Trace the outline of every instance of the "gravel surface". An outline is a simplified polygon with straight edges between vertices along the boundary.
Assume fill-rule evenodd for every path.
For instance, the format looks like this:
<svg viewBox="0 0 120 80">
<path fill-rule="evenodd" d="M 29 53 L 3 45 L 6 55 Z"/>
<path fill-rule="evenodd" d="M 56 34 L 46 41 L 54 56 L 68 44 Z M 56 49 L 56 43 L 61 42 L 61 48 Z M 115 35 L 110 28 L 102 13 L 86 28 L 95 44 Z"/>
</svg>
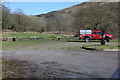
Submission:
<svg viewBox="0 0 120 80">
<path fill-rule="evenodd" d="M 93 51 L 87 51 L 63 50 L 14 50 L 12 51 L 3 51 L 2 54 L 3 59 L 8 60 L 6 61 L 12 60 L 19 63 L 16 64 L 21 64 L 24 62 L 25 62 L 23 66 L 17 65 L 21 68 L 18 69 L 25 72 L 18 75 L 23 75 L 17 77 L 27 78 L 31 78 L 29 77 L 36 78 L 47 78 L 45 77 L 52 78 L 110 78 L 110 77 L 115 70 L 118 66 L 118 52 L 111 52 Z M 5 66 L 4 64 L 3 66 Z"/>
</svg>

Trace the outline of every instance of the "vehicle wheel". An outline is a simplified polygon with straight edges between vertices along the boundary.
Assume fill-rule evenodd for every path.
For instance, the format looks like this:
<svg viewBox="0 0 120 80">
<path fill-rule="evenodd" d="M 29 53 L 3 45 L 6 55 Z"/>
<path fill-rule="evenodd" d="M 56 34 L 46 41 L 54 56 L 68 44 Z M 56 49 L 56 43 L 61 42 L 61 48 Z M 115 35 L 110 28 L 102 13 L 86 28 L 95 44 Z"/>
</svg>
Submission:
<svg viewBox="0 0 120 80">
<path fill-rule="evenodd" d="M 101 42 L 101 46 L 102 45 L 108 44 L 106 43 L 107 41 L 106 40 L 102 40 Z"/>
<path fill-rule="evenodd" d="M 107 37 L 106 42 L 110 42 L 110 38 L 108 38 Z"/>
<path fill-rule="evenodd" d="M 89 42 L 90 40 L 90 38 L 85 38 L 85 42 Z"/>
</svg>

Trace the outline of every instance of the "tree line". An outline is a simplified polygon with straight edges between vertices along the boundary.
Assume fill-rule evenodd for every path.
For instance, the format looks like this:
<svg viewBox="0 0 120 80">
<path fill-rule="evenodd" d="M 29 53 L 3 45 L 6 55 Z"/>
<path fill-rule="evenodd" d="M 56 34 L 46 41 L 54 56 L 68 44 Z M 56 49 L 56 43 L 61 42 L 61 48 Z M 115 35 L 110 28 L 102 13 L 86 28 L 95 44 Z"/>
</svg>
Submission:
<svg viewBox="0 0 120 80">
<path fill-rule="evenodd" d="M 112 34 L 116 37 L 118 37 L 118 30 L 119 32 L 118 25 L 119 27 L 118 22 L 119 7 L 118 9 L 119 6 L 117 2 L 109 3 L 111 2 L 107 3 L 103 3 L 97 2 L 99 3 L 91 3 L 91 5 L 94 4 L 94 6 L 89 7 L 85 8 L 81 8 L 83 9 L 79 10 L 77 14 L 75 14 L 75 18 L 74 25 L 78 26 L 75 28 L 73 28 L 77 31 L 78 28 L 85 29 L 100 30 L 106 32 L 104 33 Z"/>
<path fill-rule="evenodd" d="M 19 32 L 32 31 L 36 31 L 41 32 L 42 29 L 41 29 L 43 26 L 41 23 L 40 19 L 38 17 L 30 16 L 26 16 L 21 9 L 18 9 L 13 13 L 11 15 L 10 10 L 9 8 L 8 8 L 4 5 L 2 5 L 2 30 L 10 30 Z"/>
<path fill-rule="evenodd" d="M 2 30 L 6 30 L 7 29 L 9 30 L 21 32 L 30 31 L 44 32 L 47 31 L 59 31 L 74 32 L 78 33 L 80 29 L 86 29 L 99 30 L 103 30 L 106 32 L 104 33 L 109 33 L 116 37 L 118 37 L 118 4 L 117 2 L 101 3 L 100 2 L 96 3 L 89 2 L 87 6 L 88 7 L 80 7 L 75 10 L 65 10 L 53 12 L 47 14 L 34 16 L 29 16 L 25 15 L 21 9 L 16 10 L 14 13 L 10 13 L 10 9 L 4 5 L 2 5 Z"/>
</svg>

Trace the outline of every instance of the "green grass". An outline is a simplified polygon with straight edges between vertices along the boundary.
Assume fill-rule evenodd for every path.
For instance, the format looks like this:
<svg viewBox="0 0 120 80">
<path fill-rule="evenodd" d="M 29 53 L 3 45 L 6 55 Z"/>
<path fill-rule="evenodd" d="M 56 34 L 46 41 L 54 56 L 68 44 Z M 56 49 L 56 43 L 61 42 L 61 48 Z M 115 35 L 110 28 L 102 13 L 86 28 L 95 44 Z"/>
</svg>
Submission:
<svg viewBox="0 0 120 80">
<path fill-rule="evenodd" d="M 2 36 L 5 37 L 27 37 L 36 36 L 47 37 L 56 36 L 58 35 L 52 34 L 48 34 L 36 33 L 22 33 L 18 32 L 16 33 L 3 33 Z"/>
<path fill-rule="evenodd" d="M 120 42 L 120 40 L 116 39 L 114 39 L 109 41 L 113 42 Z"/>
<path fill-rule="evenodd" d="M 89 45 L 83 46 L 89 48 L 90 48 L 103 49 L 118 49 L 118 46 L 109 45 L 105 44 L 107 45 Z"/>
<path fill-rule="evenodd" d="M 20 32 L 22 33 L 18 32 L 16 33 L 6 33 L 0 34 L 1 35 L 4 37 L 14 37 L 23 38 L 27 37 L 25 38 L 30 37 L 36 37 L 34 36 L 43 37 L 45 39 L 49 39 L 47 40 L 51 39 L 54 40 L 60 37 L 60 38 L 65 39 L 69 39 L 74 37 L 72 36 L 67 36 L 60 34 L 49 34 L 35 33 L 24 33 Z"/>
<path fill-rule="evenodd" d="M 77 50 L 81 50 L 83 46 L 86 48 L 90 48 L 103 49 L 118 49 L 120 46 L 106 45 L 108 44 L 104 45 L 85 45 L 81 46 L 69 47 L 66 49 Z"/>
<path fill-rule="evenodd" d="M 52 40 L 58 40 L 56 39 L 60 37 L 62 39 L 59 41 L 79 41 L 77 42 L 82 41 L 82 42 L 85 40 L 79 40 L 79 38 L 77 37 L 71 36 L 67 36 L 60 34 L 49 34 L 35 33 L 22 33 L 18 32 L 16 33 L 6 33 L 0 34 L 1 35 L 4 37 L 24 37 L 22 38 L 32 37 L 36 36 L 43 37 L 43 40 L 33 40 L 19 41 L 11 42 L 13 41 L 7 41 L 0 43 L 1 46 L 2 44 L 2 49 L 9 49 L 22 46 L 28 46 L 34 44 L 42 43 L 51 41 Z M 105 49 L 111 49 L 116 48 L 114 49 L 119 48 L 117 46 L 107 45 L 84 45 L 87 47 L 95 48 L 102 49 L 100 48 Z M 81 46 L 77 46 L 75 47 L 68 47 L 68 49 L 77 49 L 77 50 L 81 49 Z M 100 40 L 91 40 L 94 42 L 100 42 Z M 112 40 L 109 42 L 118 42 L 118 40 Z"/>
<path fill-rule="evenodd" d="M 42 37 L 46 39 L 52 39 L 53 40 L 59 38 L 57 37 L 61 37 L 63 40 L 76 41 L 83 41 L 85 40 L 80 40 L 78 39 L 80 38 L 71 36 L 67 36 L 60 34 L 49 34 L 35 33 L 26 33 L 18 32 L 16 33 L 6 33 L 0 34 L 0 37 L 2 35 L 4 37 L 24 37 L 22 38 L 28 37 L 32 37 L 37 36 Z M 120 41 L 120 40 L 114 40 L 116 39 L 112 40 L 109 41 L 113 42 L 117 42 Z M 95 42 L 99 42 L 101 40 L 91 40 Z"/>
<path fill-rule="evenodd" d="M 13 49 L 16 48 L 23 47 L 31 45 L 35 44 L 33 45 L 46 42 L 49 40 L 30 40 L 28 41 L 15 41 L 17 42 L 8 41 L 0 43 L 2 45 L 2 49 L 5 50 Z"/>
<path fill-rule="evenodd" d="M 13 48 L 18 48 L 24 46 L 29 46 L 35 44 L 33 45 L 37 44 L 51 41 L 52 39 L 52 41 L 55 40 L 55 41 L 59 38 L 61 38 L 60 42 L 61 41 L 67 41 L 69 39 L 73 38 L 73 36 L 67 36 L 60 34 L 49 34 L 35 33 L 22 33 L 19 32 L 15 33 L 3 33 L 2 36 L 5 37 L 15 37 L 20 38 L 24 38 L 26 39 L 21 41 L 19 40 L 18 40 L 14 42 L 10 40 L 5 41 L 1 43 L 0 44 L 1 46 L 2 44 L 2 49 L 5 50 L 7 50 L 12 48 L 15 49 Z M 27 40 L 29 36 L 30 37 L 34 37 L 37 36 L 44 38 L 41 40 Z"/>
</svg>

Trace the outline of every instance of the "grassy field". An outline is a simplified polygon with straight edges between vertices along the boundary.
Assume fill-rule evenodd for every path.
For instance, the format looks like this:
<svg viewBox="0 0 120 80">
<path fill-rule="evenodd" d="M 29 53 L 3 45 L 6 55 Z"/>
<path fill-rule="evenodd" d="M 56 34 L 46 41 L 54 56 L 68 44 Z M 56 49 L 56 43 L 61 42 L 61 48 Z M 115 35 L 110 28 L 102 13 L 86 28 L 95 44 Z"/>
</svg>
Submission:
<svg viewBox="0 0 120 80">
<path fill-rule="evenodd" d="M 29 41 L 15 41 L 17 42 L 8 41 L 1 43 L 0 43 L 2 46 L 2 50 L 8 50 L 12 48 L 20 47 L 27 46 L 35 44 L 38 44 L 46 42 L 48 40 L 33 40 Z"/>
<path fill-rule="evenodd" d="M 58 38 L 61 38 L 60 42 L 68 42 L 66 41 L 71 42 L 84 42 L 84 40 L 79 40 L 79 38 L 77 37 L 72 36 L 68 36 L 60 34 L 49 34 L 35 33 L 23 33 L 17 32 L 19 33 L 6 33 L 0 34 L 1 35 L 4 37 L 20 37 L 24 38 L 37 36 L 42 37 L 44 38 L 41 40 L 30 40 L 18 41 L 12 42 L 14 41 L 7 41 L 0 43 L 0 45 L 3 47 L 0 49 L 7 50 L 11 48 L 20 47 L 25 46 L 29 46 L 35 44 L 33 45 L 38 44 L 49 42 L 52 41 L 56 42 Z M 85 45 L 85 47 L 88 47 L 102 49 L 100 48 L 105 49 L 111 49 L 116 48 L 114 49 L 118 48 L 118 46 L 106 45 Z M 68 49 L 73 49 L 77 50 L 81 48 L 83 46 L 77 46 L 75 47 L 68 47 Z M 100 40 L 92 40 L 93 44 L 95 42 L 100 42 Z M 118 40 L 112 40 L 109 42 L 118 42 Z"/>
<path fill-rule="evenodd" d="M 73 40 L 80 41 L 85 41 L 83 40 L 79 40 L 79 38 L 78 37 L 68 36 L 61 34 L 49 34 L 35 33 L 26 33 L 18 32 L 16 33 L 5 33 L 1 34 L 0 32 L 0 36 L 5 37 L 24 37 L 22 38 L 27 37 L 32 37 L 36 36 L 43 37 L 45 39 L 51 39 L 58 38 L 58 37 L 66 39 L 70 41 L 75 41 Z M 118 42 L 120 40 L 113 39 L 115 40 L 110 40 L 113 42 Z M 92 40 L 95 41 L 101 41 L 99 40 Z"/>
<path fill-rule="evenodd" d="M 3 32 L 2 37 L 15 37 L 22 38 L 26 38 L 26 40 L 18 41 L 13 41 L 15 42 L 11 41 L 5 41 L 1 43 L 0 44 L 1 46 L 2 44 L 2 48 L 3 50 L 6 49 L 4 50 L 17 47 L 27 46 L 31 45 L 35 44 L 33 45 L 47 42 L 54 41 L 52 40 L 57 41 L 59 37 L 60 38 L 62 39 L 59 41 L 65 41 L 74 39 L 76 38 L 72 36 L 68 36 L 60 34 L 49 34 L 35 33 L 23 33 L 17 32 L 19 33 L 4 33 Z M 36 36 L 44 38 L 40 40 L 27 40 L 28 37 L 35 37 Z"/>
<path fill-rule="evenodd" d="M 47 38 L 47 39 L 51 37 L 58 37 L 58 36 L 62 37 L 62 35 L 52 34 L 48 34 L 36 33 L 23 33 L 17 32 L 19 33 L 3 33 L 2 36 L 5 37 L 30 37 L 37 36 Z"/>
<path fill-rule="evenodd" d="M 35 37 L 42 37 L 43 39 L 54 40 L 60 38 L 64 40 L 70 40 L 75 39 L 73 40 L 77 40 L 79 39 L 73 36 L 71 36 L 60 34 L 49 34 L 35 33 L 22 33 L 18 32 L 16 33 L 6 33 L 0 34 L 1 35 L 3 36 L 1 37 L 11 37 L 22 38 Z"/>
</svg>

